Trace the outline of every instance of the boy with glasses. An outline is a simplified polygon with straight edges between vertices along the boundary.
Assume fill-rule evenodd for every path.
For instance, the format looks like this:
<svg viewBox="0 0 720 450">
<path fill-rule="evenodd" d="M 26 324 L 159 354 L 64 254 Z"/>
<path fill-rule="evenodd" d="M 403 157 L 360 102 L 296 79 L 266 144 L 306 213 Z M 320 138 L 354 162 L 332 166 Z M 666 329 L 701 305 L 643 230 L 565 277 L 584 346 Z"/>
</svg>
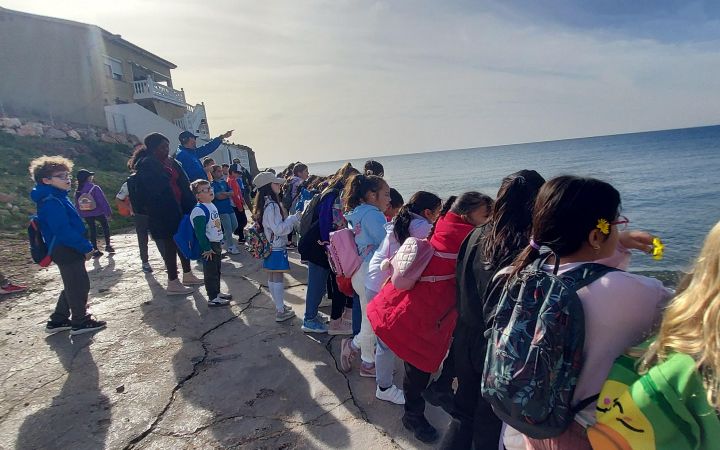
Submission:
<svg viewBox="0 0 720 450">
<path fill-rule="evenodd" d="M 90 283 L 84 263 L 93 255 L 93 247 L 85 236 L 86 229 L 84 224 L 72 202 L 68 198 L 68 193 L 71 188 L 71 172 L 74 162 L 59 156 L 44 156 L 31 161 L 29 168 L 30 175 L 36 184 L 31 193 L 31 198 L 37 205 L 37 214 L 42 235 L 52 259 L 58 266 L 63 283 L 63 288 L 58 299 L 55 310 L 46 325 L 46 332 L 52 334 L 62 331 L 70 330 L 70 334 L 75 335 L 95 331 L 106 327 L 106 322 L 93 319 L 87 312 L 87 306 Z"/>
</svg>

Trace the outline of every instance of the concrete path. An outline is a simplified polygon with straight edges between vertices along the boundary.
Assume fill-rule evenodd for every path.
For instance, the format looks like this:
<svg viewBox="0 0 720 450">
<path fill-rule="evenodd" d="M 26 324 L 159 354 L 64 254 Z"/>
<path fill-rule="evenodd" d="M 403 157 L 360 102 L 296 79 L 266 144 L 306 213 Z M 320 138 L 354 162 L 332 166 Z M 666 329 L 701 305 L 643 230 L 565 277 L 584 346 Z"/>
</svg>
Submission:
<svg viewBox="0 0 720 450">
<path fill-rule="evenodd" d="M 66 332 L 47 337 L 43 328 L 62 286 L 56 266 L 38 272 L 44 287 L 41 291 L 2 299 L 0 306 L 0 349 L 3 361 L 0 376 L 0 447 L 4 449 L 97 449 L 296 448 L 300 449 L 331 448 L 431 448 L 416 441 L 401 425 L 402 407 L 376 400 L 374 379 L 360 378 L 356 369 L 348 376 L 339 371 L 339 337 L 303 334 L 299 318 L 280 324 L 274 323 L 274 309 L 264 284 L 267 279 L 258 262 L 244 253 L 223 260 L 223 283 L 234 297 L 231 308 L 208 308 L 203 286 L 190 297 L 168 297 L 164 293 L 166 278 L 159 255 L 151 242 L 151 263 L 156 271 L 148 276 L 141 271 L 134 234 L 112 237 L 117 254 L 87 263 L 91 279 L 90 306 L 93 314 L 109 323 L 105 331 L 72 337 Z M 307 272 L 294 255 L 291 274 L 286 276 L 287 300 L 302 317 Z M 442 432 L 450 419 L 442 410 L 428 405 L 427 417 Z M 399 363 L 395 384 L 401 384 L 402 367 Z"/>
</svg>

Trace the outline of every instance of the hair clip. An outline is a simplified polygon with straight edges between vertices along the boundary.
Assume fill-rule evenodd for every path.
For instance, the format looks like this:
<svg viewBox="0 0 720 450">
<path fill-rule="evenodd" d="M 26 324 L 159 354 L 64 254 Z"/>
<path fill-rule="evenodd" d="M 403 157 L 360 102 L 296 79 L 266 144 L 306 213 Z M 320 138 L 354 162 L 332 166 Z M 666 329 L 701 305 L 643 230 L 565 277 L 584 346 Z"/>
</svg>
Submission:
<svg viewBox="0 0 720 450">
<path fill-rule="evenodd" d="M 609 222 L 605 219 L 604 218 L 600 218 L 597 223 L 596 228 L 600 230 L 603 234 L 608 235 L 610 232 L 610 226 Z"/>
</svg>

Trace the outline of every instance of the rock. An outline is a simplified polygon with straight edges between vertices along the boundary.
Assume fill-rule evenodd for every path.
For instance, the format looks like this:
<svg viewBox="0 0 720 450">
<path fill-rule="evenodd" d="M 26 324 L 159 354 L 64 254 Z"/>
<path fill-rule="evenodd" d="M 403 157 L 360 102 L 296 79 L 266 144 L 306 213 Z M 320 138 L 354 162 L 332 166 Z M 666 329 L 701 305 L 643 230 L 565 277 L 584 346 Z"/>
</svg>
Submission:
<svg viewBox="0 0 720 450">
<path fill-rule="evenodd" d="M 103 142 L 114 144 L 118 143 L 118 142 L 112 134 L 113 133 L 102 133 L 100 134 L 100 138 L 99 140 Z"/>
<path fill-rule="evenodd" d="M 129 142 L 125 134 L 121 133 L 111 133 L 111 134 L 116 140 L 116 142 L 124 145 L 128 145 L 130 143 Z"/>
<path fill-rule="evenodd" d="M 0 192 L 0 202 L 11 203 L 16 197 L 16 195 L 15 194 L 11 194 Z"/>
<path fill-rule="evenodd" d="M 79 141 L 82 139 L 79 133 L 76 131 L 72 129 L 71 129 L 67 131 L 67 135 L 71 138 L 75 140 Z"/>
<path fill-rule="evenodd" d="M 119 393 L 123 393 L 125 391 L 125 387 L 124 384 L 117 387 L 116 388 L 116 392 Z"/>
<path fill-rule="evenodd" d="M 29 122 L 17 129 L 17 134 L 21 136 L 43 136 L 44 132 L 41 124 L 34 122 Z"/>
<path fill-rule="evenodd" d="M 65 133 L 65 132 L 52 127 L 51 127 L 44 131 L 44 136 L 53 139 L 63 139 L 68 137 L 67 133 Z"/>
<path fill-rule="evenodd" d="M 22 125 L 21 121 L 17 118 L 0 118 L 0 128 L 9 128 L 16 129 L 22 126 Z"/>
<path fill-rule="evenodd" d="M 128 140 L 131 145 L 132 143 L 132 147 L 143 142 L 136 136 L 132 134 L 128 134 L 127 137 Z"/>
<path fill-rule="evenodd" d="M 0 128 L 0 132 L 1 131 L 8 134 L 17 135 L 17 131 L 15 129 L 11 128 Z"/>
</svg>

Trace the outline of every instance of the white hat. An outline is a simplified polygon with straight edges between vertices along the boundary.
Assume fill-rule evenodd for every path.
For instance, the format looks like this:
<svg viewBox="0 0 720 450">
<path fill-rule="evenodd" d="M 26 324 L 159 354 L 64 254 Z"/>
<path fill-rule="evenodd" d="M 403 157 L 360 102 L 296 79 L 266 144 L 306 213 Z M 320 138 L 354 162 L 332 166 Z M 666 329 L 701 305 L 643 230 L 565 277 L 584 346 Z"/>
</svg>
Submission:
<svg viewBox="0 0 720 450">
<path fill-rule="evenodd" d="M 271 172 L 261 172 L 253 179 L 253 183 L 258 189 L 266 185 L 273 183 L 284 184 L 285 180 L 276 176 L 276 175 Z"/>
</svg>

